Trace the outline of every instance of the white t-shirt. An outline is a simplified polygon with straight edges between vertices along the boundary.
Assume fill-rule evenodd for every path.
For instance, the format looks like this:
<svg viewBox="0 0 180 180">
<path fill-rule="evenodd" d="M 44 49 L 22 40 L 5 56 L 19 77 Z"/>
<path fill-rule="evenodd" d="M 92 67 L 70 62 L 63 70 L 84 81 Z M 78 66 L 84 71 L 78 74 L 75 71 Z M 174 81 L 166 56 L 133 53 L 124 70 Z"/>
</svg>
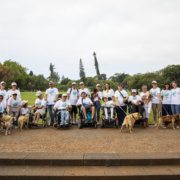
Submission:
<svg viewBox="0 0 180 180">
<path fill-rule="evenodd" d="M 69 93 L 69 100 L 71 104 L 72 105 L 76 105 L 77 101 L 78 96 L 79 98 L 79 94 L 77 90 L 78 89 L 69 88 L 67 92 L 68 95 Z M 71 91 L 71 95 L 70 92 L 70 90 Z M 73 90 L 71 90 L 71 89 L 72 89 Z"/>
<path fill-rule="evenodd" d="M 158 87 L 155 89 L 152 88 L 150 91 L 151 91 L 153 96 L 152 99 L 152 103 L 159 104 L 159 100 L 158 93 L 161 93 L 161 91 L 159 87 Z"/>
<path fill-rule="evenodd" d="M 162 90 L 161 92 L 161 96 L 163 96 L 163 100 L 162 104 L 171 104 L 171 90 Z"/>
<path fill-rule="evenodd" d="M 171 97 L 171 104 L 173 104 L 180 105 L 180 88 L 176 88 L 178 89 L 172 89 L 171 92 L 172 96 Z"/>
<path fill-rule="evenodd" d="M 119 90 L 116 90 L 116 92 L 115 92 L 115 97 L 117 97 L 119 102 L 121 106 L 126 106 L 126 104 L 124 103 L 124 101 L 123 101 L 123 97 L 128 97 L 128 95 L 127 92 L 125 90 L 123 90 L 119 92 Z M 116 105 L 119 105 L 116 103 Z M 121 95 L 121 94 L 123 94 Z M 123 95 L 123 97 L 122 96 Z M 120 93 L 121 92 L 121 93 Z"/>
<path fill-rule="evenodd" d="M 131 100 L 134 104 L 135 103 L 139 100 L 141 101 L 142 100 L 140 96 L 138 95 L 134 96 L 130 96 L 129 99 L 129 103 Z M 140 101 L 139 104 L 141 104 Z"/>
<path fill-rule="evenodd" d="M 99 101 L 102 100 L 102 93 L 99 91 L 99 92 L 97 92 L 98 93 L 98 97 L 95 97 L 93 101 Z M 98 97 L 100 97 L 98 98 Z M 100 100 L 99 99 L 100 98 Z"/>
<path fill-rule="evenodd" d="M 35 112 L 41 111 L 45 111 L 46 109 L 46 104 L 47 104 L 45 100 L 44 101 L 44 97 L 41 101 L 39 98 L 37 100 L 36 98 L 35 105 L 36 103 L 39 108 L 42 104 L 43 106 L 43 108 L 35 110 L 37 111 Z"/>
<path fill-rule="evenodd" d="M 7 93 L 7 98 L 12 97 L 12 89 L 10 89 Z M 19 90 L 16 89 L 15 91 L 17 92 L 17 98 L 18 96 L 21 100 L 21 95 Z"/>
<path fill-rule="evenodd" d="M 66 100 L 64 103 L 62 100 L 60 100 L 56 102 L 54 106 L 55 107 L 59 110 L 62 109 L 66 109 L 67 106 L 71 105 L 69 101 L 70 100 Z"/>
<path fill-rule="evenodd" d="M 6 108 L 6 106 L 4 102 L 2 102 L 4 101 L 0 102 L 0 113 L 3 113 L 5 108 Z"/>
<path fill-rule="evenodd" d="M 52 105 L 55 104 L 54 100 L 56 99 L 56 95 L 60 93 L 59 92 L 57 88 L 51 88 L 47 89 L 45 93 L 47 96 L 47 103 L 48 105 Z"/>
<path fill-rule="evenodd" d="M 1 90 L 0 88 L 0 94 L 2 94 L 4 98 L 3 97 L 3 101 L 6 107 L 6 103 L 8 96 L 8 94 L 6 90 Z"/>
<path fill-rule="evenodd" d="M 8 100 L 8 106 L 11 106 L 12 111 L 18 111 L 19 106 L 23 105 L 22 104 L 22 102 L 20 98 L 18 96 L 15 101 L 13 98 L 14 97 L 10 97 Z"/>
<path fill-rule="evenodd" d="M 86 97 L 87 98 L 83 99 L 83 104 L 88 104 L 86 105 L 92 104 L 92 102 L 90 98 Z M 80 98 L 77 103 L 76 105 L 80 104 L 81 106 L 82 104 L 82 98 Z"/>
<path fill-rule="evenodd" d="M 107 92 L 107 90 L 103 90 L 103 97 L 106 96 L 111 97 L 111 99 L 114 95 L 114 91 L 115 90 L 111 89 Z"/>
<path fill-rule="evenodd" d="M 112 100 L 107 102 L 106 102 L 105 106 L 109 107 L 110 104 L 114 103 Z M 113 107 L 113 105 L 110 106 Z"/>
<path fill-rule="evenodd" d="M 82 89 L 79 89 L 79 95 L 81 98 L 81 93 L 84 91 L 85 91 L 88 97 L 90 94 L 89 90 L 86 88 L 85 87 L 82 91 Z"/>
</svg>

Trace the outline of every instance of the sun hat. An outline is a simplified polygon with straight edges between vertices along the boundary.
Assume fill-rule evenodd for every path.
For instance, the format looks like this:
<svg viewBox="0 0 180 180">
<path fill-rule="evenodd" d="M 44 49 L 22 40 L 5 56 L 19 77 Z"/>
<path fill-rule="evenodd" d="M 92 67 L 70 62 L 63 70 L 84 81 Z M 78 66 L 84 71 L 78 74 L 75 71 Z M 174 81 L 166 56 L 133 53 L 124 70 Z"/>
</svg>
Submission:
<svg viewBox="0 0 180 180">
<path fill-rule="evenodd" d="M 152 84 L 157 84 L 157 81 L 153 80 L 155 81 L 152 81 Z"/>
<path fill-rule="evenodd" d="M 16 82 L 12 82 L 11 86 L 17 86 Z"/>
<path fill-rule="evenodd" d="M 3 80 L 0 84 L 3 85 L 1 84 L 6 84 Z"/>
<path fill-rule="evenodd" d="M 15 94 L 17 95 L 17 92 L 16 91 L 12 91 L 12 95 L 16 95 Z"/>
<path fill-rule="evenodd" d="M 41 95 L 43 93 L 41 91 L 37 91 L 36 94 L 37 97 Z"/>
<path fill-rule="evenodd" d="M 67 97 L 67 94 L 62 94 L 62 97 Z"/>
<path fill-rule="evenodd" d="M 97 84 L 96 87 L 100 86 L 100 84 Z"/>
<path fill-rule="evenodd" d="M 54 84 L 54 82 L 52 81 L 50 81 L 49 84 Z"/>
<path fill-rule="evenodd" d="M 82 82 L 80 82 L 80 85 L 84 85 L 84 83 Z"/>
<path fill-rule="evenodd" d="M 136 94 L 137 90 L 135 88 L 134 90 L 133 88 L 132 93 L 135 92 Z"/>
<path fill-rule="evenodd" d="M 29 102 L 27 101 L 29 100 L 25 101 L 27 100 L 23 100 L 22 103 L 22 105 L 24 105 Z"/>
<path fill-rule="evenodd" d="M 72 85 L 76 85 L 75 81 L 74 83 L 73 81 Z"/>
</svg>

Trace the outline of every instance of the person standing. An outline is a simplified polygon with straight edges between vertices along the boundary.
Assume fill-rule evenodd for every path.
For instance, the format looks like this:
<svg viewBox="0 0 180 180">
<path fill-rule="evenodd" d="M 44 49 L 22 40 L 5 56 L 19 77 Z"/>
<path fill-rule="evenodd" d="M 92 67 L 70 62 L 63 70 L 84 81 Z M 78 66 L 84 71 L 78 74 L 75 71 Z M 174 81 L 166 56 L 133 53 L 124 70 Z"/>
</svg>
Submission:
<svg viewBox="0 0 180 180">
<path fill-rule="evenodd" d="M 16 82 L 12 82 L 11 87 L 13 87 L 9 90 L 8 90 L 7 94 L 8 98 L 7 96 L 8 100 L 11 96 L 12 98 L 12 92 L 16 91 L 17 95 L 17 97 L 21 99 L 21 95 L 19 89 L 18 91 Z"/>
<path fill-rule="evenodd" d="M 71 124 L 76 124 L 77 107 L 76 106 L 77 102 L 79 98 L 79 91 L 80 90 L 76 89 L 76 84 L 74 81 L 72 84 L 72 88 L 69 88 L 67 92 L 67 96 L 69 96 L 69 101 L 72 107 L 71 114 Z"/>
<path fill-rule="evenodd" d="M 149 127 L 149 125 L 148 121 L 152 106 L 152 104 L 151 99 L 148 99 L 149 93 L 147 91 L 147 87 L 145 84 L 142 88 L 142 92 L 143 91 L 140 95 L 140 96 L 144 103 L 145 114 L 146 122 L 146 127 Z M 148 105 L 147 103 L 148 101 Z"/>
<path fill-rule="evenodd" d="M 162 108 L 162 116 L 172 115 L 171 106 L 171 95 L 172 97 L 170 85 L 167 81 L 167 83 L 165 83 L 164 88 L 161 92 L 161 97 L 163 101 L 162 102 L 163 107 Z"/>
<path fill-rule="evenodd" d="M 109 96 L 107 97 L 112 99 L 113 102 L 115 98 L 114 97 L 114 90 L 110 88 L 110 84 L 108 82 L 107 84 L 106 82 L 105 87 L 103 91 L 103 98 L 105 96 Z"/>
<path fill-rule="evenodd" d="M 180 88 L 177 87 L 177 82 L 175 81 L 172 82 L 173 89 L 171 91 L 172 96 L 171 97 L 171 106 L 172 114 L 174 115 L 175 114 L 179 114 L 180 112 Z"/>
<path fill-rule="evenodd" d="M 91 101 L 92 99 L 94 106 L 95 104 L 95 117 L 97 112 L 97 125 L 99 125 L 100 113 L 100 109 L 101 105 L 100 101 L 102 100 L 102 94 L 100 90 L 100 84 L 97 84 L 96 86 L 96 90 L 92 93 L 91 97 Z"/>
<path fill-rule="evenodd" d="M 81 95 L 82 92 L 86 92 L 87 97 L 91 98 L 90 97 L 90 93 L 88 89 L 84 87 L 84 83 L 82 82 L 80 82 L 80 88 L 82 89 L 79 89 L 79 95 Z M 82 96 L 80 96 L 80 97 L 81 97 Z"/>
<path fill-rule="evenodd" d="M 44 100 L 48 102 L 47 103 L 51 119 L 50 127 L 51 126 L 52 126 L 54 122 L 54 112 L 52 108 L 54 107 L 54 105 L 58 98 L 59 93 L 58 89 L 54 87 L 54 83 L 55 82 L 51 81 L 50 80 L 49 85 L 50 88 L 46 90 L 44 97 Z"/>
<path fill-rule="evenodd" d="M 3 95 L 3 102 L 5 106 L 6 108 L 7 106 L 7 100 L 8 94 L 6 90 L 5 91 L 5 86 L 6 84 L 3 80 L 0 84 L 1 84 L 0 93 L 1 94 Z"/>
<path fill-rule="evenodd" d="M 161 91 L 159 87 L 157 87 L 157 81 L 152 81 L 152 83 L 153 89 L 152 87 L 150 91 L 151 91 L 153 96 L 152 99 L 152 104 L 153 116 L 155 124 L 156 127 L 157 125 L 157 120 L 156 113 L 157 115 L 156 110 L 158 110 L 158 117 L 159 119 L 159 114 L 162 110 L 162 104 L 161 95 Z"/>
<path fill-rule="evenodd" d="M 122 83 L 119 83 L 118 86 L 118 90 L 116 90 L 115 94 L 115 98 L 116 104 L 118 107 L 117 116 L 118 114 L 118 120 L 119 126 L 121 126 L 123 122 L 126 115 L 127 109 L 127 104 L 126 106 L 125 101 L 126 103 L 129 97 L 127 93 L 123 88 L 123 87 Z"/>
</svg>

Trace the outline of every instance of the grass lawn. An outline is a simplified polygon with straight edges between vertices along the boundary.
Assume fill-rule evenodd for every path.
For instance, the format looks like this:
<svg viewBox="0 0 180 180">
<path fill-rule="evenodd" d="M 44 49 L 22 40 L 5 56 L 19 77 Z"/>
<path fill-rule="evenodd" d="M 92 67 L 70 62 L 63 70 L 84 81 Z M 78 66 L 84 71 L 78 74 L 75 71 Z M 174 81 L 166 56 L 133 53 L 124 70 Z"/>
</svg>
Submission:
<svg viewBox="0 0 180 180">
<path fill-rule="evenodd" d="M 36 92 L 21 92 L 21 96 L 22 100 L 28 100 L 30 106 L 34 105 L 36 99 L 38 98 L 35 96 Z M 149 119 L 149 123 L 151 124 L 154 124 L 153 116 L 152 109 L 151 111 Z M 60 94 L 63 94 L 63 92 L 60 92 Z M 45 91 L 44 93 L 43 91 L 43 97 L 44 95 Z M 129 95 L 131 94 L 129 93 L 128 93 Z M 101 103 L 103 102 L 102 100 Z"/>
</svg>

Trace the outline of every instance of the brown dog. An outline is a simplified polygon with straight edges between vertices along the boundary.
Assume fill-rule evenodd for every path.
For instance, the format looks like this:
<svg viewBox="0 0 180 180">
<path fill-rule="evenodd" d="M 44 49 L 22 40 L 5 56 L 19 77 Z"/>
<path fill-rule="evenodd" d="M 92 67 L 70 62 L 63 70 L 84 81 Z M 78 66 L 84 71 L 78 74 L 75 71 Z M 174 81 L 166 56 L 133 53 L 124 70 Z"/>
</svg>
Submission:
<svg viewBox="0 0 180 180">
<path fill-rule="evenodd" d="M 179 126 L 179 115 L 173 115 L 165 116 L 161 116 L 161 112 L 159 112 L 159 123 L 156 129 L 158 129 L 159 125 L 163 123 L 164 122 L 165 123 L 165 127 L 163 128 L 167 128 L 168 124 L 172 123 L 172 127 L 175 131 L 174 123 L 177 122 L 178 124 L 178 128 Z M 178 122 L 177 120 L 178 118 Z"/>
<path fill-rule="evenodd" d="M 147 98 L 148 98 L 145 102 L 147 106 L 151 100 L 153 96 L 151 91 L 148 91 L 148 95 Z"/>
<path fill-rule="evenodd" d="M 26 114 L 25 116 L 20 116 L 18 120 L 18 126 L 22 132 L 23 130 L 22 131 L 23 125 L 26 125 L 27 130 L 28 128 L 29 118 L 30 114 Z"/>
<path fill-rule="evenodd" d="M 132 113 L 134 114 L 127 115 L 125 118 L 121 128 L 119 132 L 121 132 L 125 124 L 127 129 L 128 127 L 129 125 L 129 129 L 130 133 L 134 133 L 132 132 L 135 121 L 143 117 L 141 115 L 140 113 Z"/>
<path fill-rule="evenodd" d="M 2 121 L 9 122 L 11 118 L 12 117 L 7 114 L 6 114 L 2 117 Z"/>
<path fill-rule="evenodd" d="M 179 128 L 179 121 L 180 115 L 178 114 L 172 116 L 176 117 L 175 118 L 175 124 L 178 126 L 176 126 L 178 130 Z M 162 128 L 167 128 L 167 126 L 172 122 L 168 121 L 165 121 L 164 123 L 164 127 Z"/>
<path fill-rule="evenodd" d="M 7 122 L 1 122 L 1 127 L 3 127 L 3 129 L 7 129 L 5 131 L 5 135 L 10 134 L 10 130 L 12 126 L 12 123 L 17 120 L 16 119 L 15 117 L 10 117 L 10 120 Z"/>
</svg>

